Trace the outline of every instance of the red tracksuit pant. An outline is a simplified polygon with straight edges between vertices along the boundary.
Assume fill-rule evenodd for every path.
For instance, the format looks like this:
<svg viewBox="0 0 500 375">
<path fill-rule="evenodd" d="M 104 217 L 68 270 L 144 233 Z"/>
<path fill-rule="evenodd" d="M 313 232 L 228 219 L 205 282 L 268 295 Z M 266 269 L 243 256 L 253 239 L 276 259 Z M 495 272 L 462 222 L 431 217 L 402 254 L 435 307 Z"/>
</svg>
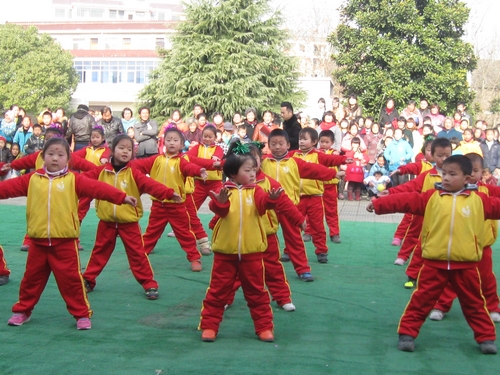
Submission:
<svg viewBox="0 0 500 375">
<path fill-rule="evenodd" d="M 483 249 L 483 255 L 481 260 L 478 264 L 478 268 L 480 273 L 482 293 L 486 301 L 486 305 L 489 312 L 496 312 L 500 313 L 499 303 L 500 303 L 497 291 L 497 285 L 496 278 L 493 272 L 492 263 L 492 250 L 490 246 L 488 246 Z M 436 304 L 433 307 L 444 312 L 448 312 L 451 308 L 453 301 L 457 296 L 451 283 L 448 283 Z"/>
<path fill-rule="evenodd" d="M 186 198 L 185 203 L 190 219 L 191 230 L 193 231 L 195 235 L 197 240 L 204 238 L 209 238 L 198 216 L 197 209 L 192 194 L 186 194 Z"/>
<path fill-rule="evenodd" d="M 422 325 L 439 297 L 449 281 L 456 291 L 463 313 L 467 322 L 473 331 L 475 340 L 479 343 L 489 340 L 496 340 L 496 334 L 494 324 L 490 318 L 481 289 L 481 283 L 479 271 L 477 267 L 453 270 L 440 269 L 424 264 L 419 274 L 418 279 L 417 286 L 402 316 L 399 324 L 398 333 L 411 336 L 416 338 Z"/>
<path fill-rule="evenodd" d="M 181 247 L 186 252 L 186 256 L 189 262 L 202 258 L 196 247 L 196 239 L 195 235 L 191 229 L 190 222 L 190 216 L 186 208 L 185 204 L 168 203 L 164 203 L 157 201 L 153 201 L 151 208 L 148 225 L 145 233 L 143 236 L 144 247 L 148 255 L 152 252 L 165 229 L 166 226 L 169 222 L 175 235 Z"/>
<path fill-rule="evenodd" d="M 110 258 L 115 248 L 117 236 L 119 235 L 123 243 L 132 273 L 137 281 L 146 290 L 152 288 L 158 288 L 158 284 L 154 279 L 153 271 L 148 256 L 145 251 L 140 227 L 137 222 L 131 223 L 119 223 L 105 222 L 101 220 L 98 225 L 96 238 L 94 247 L 83 276 L 89 283 L 92 289 L 95 287 L 97 277 L 103 270 Z"/>
<path fill-rule="evenodd" d="M 280 261 L 280 257 L 279 242 L 276 234 L 267 235 L 268 247 L 263 254 L 265 273 L 265 283 L 271 295 L 273 301 L 276 301 L 279 307 L 292 302 L 291 297 L 291 291 L 286 276 L 282 263 Z M 232 293 L 227 303 L 229 305 L 233 305 L 235 293 L 241 285 L 241 282 L 238 277 L 234 284 Z"/>
<path fill-rule="evenodd" d="M 394 238 L 399 238 L 397 239 L 403 240 L 406 235 L 406 233 L 411 222 L 411 220 L 413 216 L 412 214 L 406 213 L 398 226 L 394 234 Z"/>
<path fill-rule="evenodd" d="M 4 251 L 2 247 L 0 245 L 0 276 L 8 276 L 10 275 L 10 271 L 7 266 L 7 263 L 4 256 Z"/>
<path fill-rule="evenodd" d="M 223 318 L 224 308 L 231 295 L 236 277 L 240 279 L 245 299 L 250 310 L 251 316 L 254 322 L 255 332 L 257 335 L 266 330 L 273 330 L 273 316 L 268 292 L 264 285 L 264 276 L 263 253 L 242 254 L 240 260 L 237 254 L 228 254 L 214 253 L 213 265 L 210 282 L 202 307 L 199 329 L 211 329 L 218 333 L 220 323 Z"/>
<path fill-rule="evenodd" d="M 325 184 L 324 187 L 323 199 L 326 223 L 329 231 L 329 236 L 335 236 L 340 235 L 339 219 L 338 210 L 338 193 L 336 184 Z M 308 220 L 308 228 L 310 223 L 310 220 Z M 311 233 L 308 230 L 307 233 Z M 316 221 L 313 217 L 312 219 Z"/>
<path fill-rule="evenodd" d="M 410 257 L 416 246 L 421 233 L 423 222 L 423 216 L 416 215 L 412 215 L 408 228 L 406 232 L 400 249 L 398 253 L 397 257 L 406 260 Z"/>
<path fill-rule="evenodd" d="M 324 209 L 322 196 L 301 196 L 300 201 L 297 207 L 300 212 L 310 220 L 314 220 L 314 225 L 311 225 L 309 234 L 311 235 L 313 244 L 315 245 L 315 254 L 328 253 L 328 249 L 326 241 L 326 233 L 324 225 Z"/>
<path fill-rule="evenodd" d="M 20 285 L 19 300 L 12 308 L 13 313 L 24 313 L 29 316 L 39 300 L 51 273 L 53 273 L 60 292 L 66 304 L 69 313 L 77 319 L 84 318 L 89 318 L 92 314 L 85 290 L 82 275 L 80 271 L 80 262 L 77 244 L 77 239 L 52 239 L 52 246 L 43 245 L 32 239 L 26 262 L 26 270 Z"/>
<path fill-rule="evenodd" d="M 406 274 L 409 278 L 416 279 L 418 278 L 418 275 L 423 264 L 421 242 L 420 238 L 419 238 L 415 247 L 409 264 L 406 270 Z"/>
<path fill-rule="evenodd" d="M 199 209 L 209 195 L 211 191 L 219 191 L 222 186 L 222 180 L 205 180 L 195 179 L 195 189 L 193 193 L 193 198 L 196 208 Z"/>
<path fill-rule="evenodd" d="M 282 215 L 278 213 L 278 221 L 281 226 L 285 244 L 284 252 L 288 254 L 296 272 L 299 275 L 311 271 L 308 261 L 304 243 L 302 239 L 301 229 L 292 223 L 286 215 Z"/>
</svg>

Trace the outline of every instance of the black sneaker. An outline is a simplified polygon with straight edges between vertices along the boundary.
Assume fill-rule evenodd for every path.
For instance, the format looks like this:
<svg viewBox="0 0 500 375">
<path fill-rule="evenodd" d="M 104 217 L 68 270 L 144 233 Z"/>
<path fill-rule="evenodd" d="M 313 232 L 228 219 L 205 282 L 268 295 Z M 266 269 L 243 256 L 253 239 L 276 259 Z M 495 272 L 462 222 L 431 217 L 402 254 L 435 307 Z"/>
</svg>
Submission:
<svg viewBox="0 0 500 375">
<path fill-rule="evenodd" d="M 306 242 L 311 242 L 312 240 L 312 236 L 309 234 L 303 234 L 302 237 L 303 241 Z"/>
<path fill-rule="evenodd" d="M 398 348 L 398 350 L 402 351 L 413 352 L 414 350 L 414 338 L 408 335 L 399 335 Z"/>
<path fill-rule="evenodd" d="M 317 259 L 319 263 L 328 263 L 328 254 L 324 253 L 319 253 L 321 254 L 317 254 Z"/>
<path fill-rule="evenodd" d="M 334 236 L 330 236 L 331 241 L 335 243 L 341 243 L 340 235 L 332 235 Z"/>
<path fill-rule="evenodd" d="M 87 293 L 89 293 L 93 291 L 93 289 L 88 281 L 84 279 L 84 283 L 85 287 Z"/>
<path fill-rule="evenodd" d="M 494 341 L 489 340 L 487 341 L 482 342 L 479 344 L 480 348 L 480 349 L 483 354 L 497 354 L 497 349 L 496 345 Z"/>
<path fill-rule="evenodd" d="M 306 272 L 304 273 L 303 273 L 298 276 L 302 281 L 307 282 L 313 282 L 314 280 L 314 278 L 310 272 Z"/>
<path fill-rule="evenodd" d="M 0 276 L 0 286 L 7 284 L 9 281 L 9 275 L 3 275 L 5 276 Z"/>
<path fill-rule="evenodd" d="M 155 288 L 151 288 L 145 291 L 147 300 L 155 300 L 159 298 L 159 294 L 157 289 Z"/>
<path fill-rule="evenodd" d="M 284 253 L 283 253 L 280 259 L 281 262 L 289 262 L 290 260 L 290 258 L 288 254 Z"/>
</svg>

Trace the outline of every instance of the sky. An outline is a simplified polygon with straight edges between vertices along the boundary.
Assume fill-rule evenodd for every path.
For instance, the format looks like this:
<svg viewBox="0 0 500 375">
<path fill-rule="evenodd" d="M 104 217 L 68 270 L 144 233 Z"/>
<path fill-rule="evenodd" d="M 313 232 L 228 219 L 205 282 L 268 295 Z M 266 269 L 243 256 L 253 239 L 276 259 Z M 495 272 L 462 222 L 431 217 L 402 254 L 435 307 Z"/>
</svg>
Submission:
<svg viewBox="0 0 500 375">
<path fill-rule="evenodd" d="M 468 26 L 466 39 L 474 45 L 477 54 L 482 58 L 495 58 L 500 59 L 500 22 L 496 21 L 500 13 L 500 0 L 464 0 L 471 10 Z M 296 25 L 302 26 L 317 23 L 317 18 L 332 31 L 338 23 L 339 15 L 338 9 L 344 0 L 271 0 L 271 5 L 281 9 L 288 20 L 289 27 Z M 47 4 L 52 2 L 48 0 L 16 0 L 16 6 L 4 7 L 0 13 L 0 23 L 7 21 L 51 21 L 55 19 L 37 19 Z M 171 3 L 177 0 L 162 0 Z"/>
</svg>

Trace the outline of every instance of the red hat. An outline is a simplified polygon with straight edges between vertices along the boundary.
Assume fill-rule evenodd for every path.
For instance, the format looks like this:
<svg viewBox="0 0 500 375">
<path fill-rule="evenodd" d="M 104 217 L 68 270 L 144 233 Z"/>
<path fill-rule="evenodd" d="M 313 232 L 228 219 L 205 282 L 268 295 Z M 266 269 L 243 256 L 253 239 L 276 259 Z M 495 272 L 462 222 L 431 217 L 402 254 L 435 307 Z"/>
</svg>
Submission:
<svg viewBox="0 0 500 375">
<path fill-rule="evenodd" d="M 4 141 L 4 143 L 7 143 L 7 141 L 5 137 L 4 136 L 0 136 L 0 141 Z"/>
</svg>

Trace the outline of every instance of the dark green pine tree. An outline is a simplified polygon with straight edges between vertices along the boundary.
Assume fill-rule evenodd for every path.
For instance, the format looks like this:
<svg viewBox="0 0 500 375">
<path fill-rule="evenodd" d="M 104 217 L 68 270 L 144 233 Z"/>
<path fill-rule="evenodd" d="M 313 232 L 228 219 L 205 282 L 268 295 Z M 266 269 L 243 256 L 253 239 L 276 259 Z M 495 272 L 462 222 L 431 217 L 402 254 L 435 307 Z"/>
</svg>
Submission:
<svg viewBox="0 0 500 375">
<path fill-rule="evenodd" d="M 369 114 L 377 115 L 389 97 L 395 98 L 400 108 L 410 99 L 426 98 L 430 103 L 437 102 L 447 114 L 451 112 L 461 100 L 470 104 L 474 97 L 467 81 L 467 73 L 475 69 L 477 61 L 471 44 L 463 41 L 464 27 L 469 15 L 469 10 L 461 0 L 348 0 L 341 8 L 341 21 L 336 30 L 329 38 L 334 50 L 333 58 L 338 68 L 334 74 L 335 78 L 344 88 L 345 94 L 357 94 L 360 102 Z"/>
<path fill-rule="evenodd" d="M 175 34 L 172 38 L 172 50 L 164 52 L 163 58 L 157 69 L 152 72 L 150 82 L 140 93 L 140 99 L 143 104 L 150 106 L 153 117 L 166 118 L 176 107 L 186 114 L 190 113 L 195 103 L 202 104 L 208 113 L 219 111 L 227 118 L 236 112 L 244 110 L 248 107 L 253 107 L 260 111 L 267 109 L 278 110 L 281 101 L 290 101 L 298 107 L 306 95 L 298 89 L 297 82 L 298 74 L 296 60 L 287 55 L 287 33 L 282 27 L 282 17 L 280 13 L 271 11 L 267 0 L 196 0 L 186 5 L 186 20 L 180 23 Z"/>
</svg>

